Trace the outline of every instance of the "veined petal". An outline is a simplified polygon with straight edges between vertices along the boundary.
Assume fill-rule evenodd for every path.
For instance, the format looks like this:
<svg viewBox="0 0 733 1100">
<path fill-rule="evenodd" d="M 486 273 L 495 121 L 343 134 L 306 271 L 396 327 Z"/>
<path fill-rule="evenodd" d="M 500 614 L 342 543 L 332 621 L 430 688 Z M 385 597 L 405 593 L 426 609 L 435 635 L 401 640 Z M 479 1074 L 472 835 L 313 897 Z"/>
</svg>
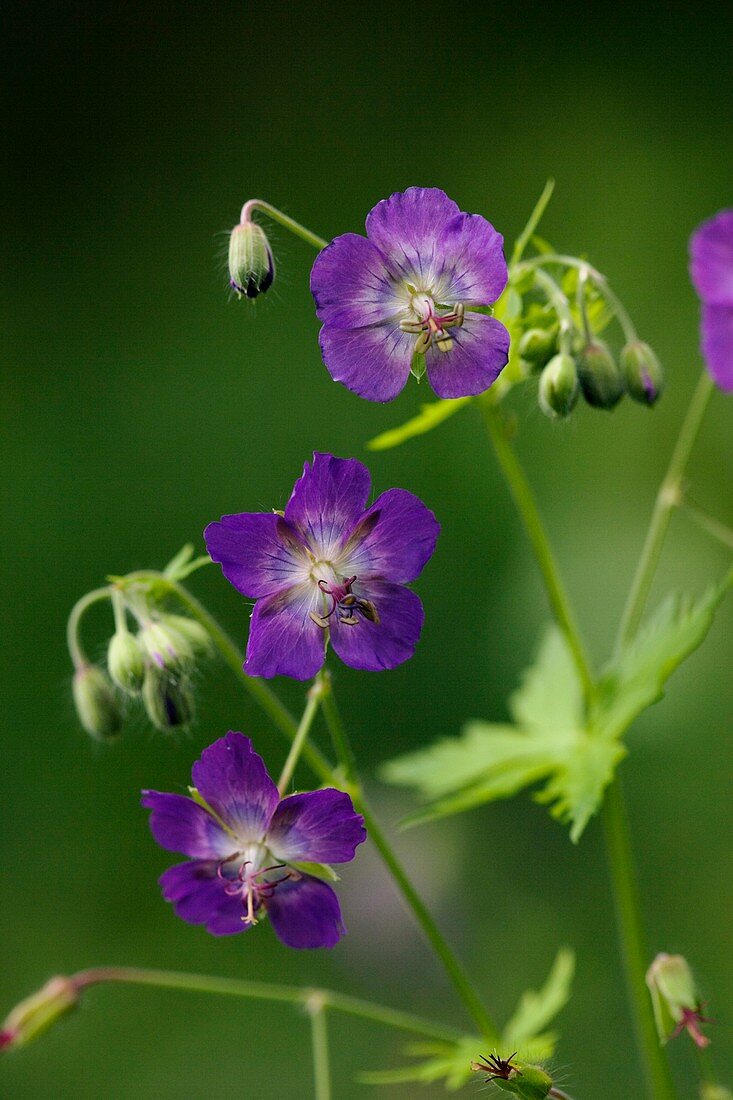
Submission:
<svg viewBox="0 0 733 1100">
<path fill-rule="evenodd" d="M 337 572 L 345 576 L 356 575 L 359 579 L 375 576 L 403 584 L 415 580 L 434 551 L 440 527 L 433 513 L 413 493 L 400 489 L 389 489 L 378 498 L 354 530 L 336 566 Z"/>
<path fill-rule="evenodd" d="M 258 841 L 266 831 L 279 799 L 277 787 L 270 777 L 261 757 L 253 751 L 251 740 L 238 732 L 230 732 L 203 751 L 200 759 L 192 767 L 192 777 L 194 785 L 208 805 L 236 835 L 242 841 L 252 840 Z"/>
<path fill-rule="evenodd" d="M 702 352 L 710 372 L 719 387 L 727 392 L 733 392 L 733 306 L 712 305 L 704 302 L 702 308 L 702 322 L 701 326 L 702 344 Z"/>
<path fill-rule="evenodd" d="M 690 272 L 695 289 L 704 302 L 711 305 L 733 306 L 733 210 L 723 210 L 710 219 L 702 223 L 692 235 L 690 241 L 690 253 L 691 257 Z"/>
<path fill-rule="evenodd" d="M 244 910 L 240 896 L 231 896 L 226 893 L 226 883 L 217 876 L 217 863 L 198 860 L 176 865 L 165 871 L 159 881 L 164 899 L 172 904 L 177 915 L 186 922 L 195 925 L 205 925 L 207 931 L 214 935 L 230 935 L 245 931 L 250 926 L 242 920 Z"/>
<path fill-rule="evenodd" d="M 443 272 L 434 290 L 434 295 L 439 302 L 488 305 L 496 301 L 506 286 L 508 274 L 503 251 L 503 238 L 486 219 L 479 215 L 460 213 L 443 228 L 439 241 L 439 246 L 443 259 Z"/>
<path fill-rule="evenodd" d="M 329 885 L 311 876 L 303 875 L 299 878 L 286 881 L 278 886 L 267 903 L 267 911 L 274 929 L 280 940 L 288 946 L 299 949 L 333 947 L 345 932 L 338 899 Z"/>
<path fill-rule="evenodd" d="M 345 330 L 324 325 L 318 337 L 324 362 L 333 379 L 365 399 L 378 402 L 392 401 L 403 389 L 409 377 L 416 336 L 401 331 L 398 324 L 387 323 L 371 327 Z"/>
<path fill-rule="evenodd" d="M 366 467 L 355 459 L 341 459 L 328 454 L 315 452 L 312 464 L 305 462 L 302 476 L 296 482 L 285 510 L 285 517 L 305 538 L 316 558 L 328 560 L 334 557 L 365 509 L 370 489 L 370 474 Z"/>
<path fill-rule="evenodd" d="M 370 671 L 377 671 L 394 668 L 412 656 L 421 633 L 424 616 L 421 602 L 415 593 L 401 585 L 372 579 L 365 584 L 355 584 L 354 591 L 359 597 L 370 600 L 375 604 L 380 622 L 375 623 L 363 618 L 355 625 L 343 625 L 335 614 L 331 619 L 331 644 L 343 662 L 353 668 Z"/>
<path fill-rule="evenodd" d="M 449 333 L 453 343 L 449 350 L 444 352 L 434 345 L 429 349 L 426 356 L 426 369 L 431 386 L 440 398 L 454 398 L 476 395 L 486 390 L 495 380 L 508 361 L 509 334 L 506 328 L 496 319 L 483 314 L 472 313 L 467 315 L 461 328 L 452 328 Z"/>
<path fill-rule="evenodd" d="M 416 280 L 420 285 L 417 289 L 424 290 L 433 285 L 443 268 L 443 260 L 438 244 L 442 230 L 460 212 L 457 204 L 438 188 L 409 187 L 405 192 L 395 193 L 387 199 L 380 201 L 370 212 L 366 219 L 367 236 L 382 251 L 394 275 Z"/>
<path fill-rule="evenodd" d="M 212 560 L 221 564 L 224 575 L 243 595 L 253 598 L 267 595 L 291 585 L 302 579 L 309 565 L 306 552 L 295 531 L 281 516 L 271 513 L 243 513 L 223 516 L 220 521 L 209 524 L 204 532 L 207 550 Z"/>
<path fill-rule="evenodd" d="M 275 594 L 258 601 L 252 615 L 244 669 L 250 675 L 268 678 L 278 675 L 285 675 L 300 680 L 310 679 L 319 671 L 325 659 L 325 632 L 310 619 L 310 611 L 319 612 L 323 598 L 313 583 L 308 581 L 284 592 Z"/>
<path fill-rule="evenodd" d="M 335 863 L 348 862 L 354 858 L 356 847 L 367 838 L 362 816 L 355 812 L 351 799 L 346 793 L 333 789 L 324 789 L 311 792 L 295 794 L 282 800 L 273 815 L 266 842 L 278 862 L 304 862 Z"/>
<path fill-rule="evenodd" d="M 395 286 L 387 271 L 384 258 L 378 248 L 366 238 L 354 233 L 348 233 L 334 239 L 317 257 L 312 268 L 310 286 L 315 300 L 317 315 L 323 323 L 335 328 L 346 329 L 371 325 L 395 316 L 405 307 L 404 292 L 401 298 L 397 294 Z"/>
<path fill-rule="evenodd" d="M 203 807 L 190 798 L 182 795 L 145 790 L 142 794 L 141 804 L 152 811 L 149 823 L 154 838 L 159 845 L 168 850 L 182 853 L 196 859 L 222 860 L 236 848 L 236 842 Z"/>
</svg>

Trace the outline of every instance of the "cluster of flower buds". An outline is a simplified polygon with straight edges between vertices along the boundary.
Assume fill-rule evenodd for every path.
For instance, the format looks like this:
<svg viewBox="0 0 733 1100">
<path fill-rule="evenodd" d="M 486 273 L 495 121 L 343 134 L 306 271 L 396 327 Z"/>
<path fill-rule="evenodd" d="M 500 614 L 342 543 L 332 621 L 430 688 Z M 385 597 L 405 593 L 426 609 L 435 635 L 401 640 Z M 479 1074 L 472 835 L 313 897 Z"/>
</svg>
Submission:
<svg viewBox="0 0 733 1100">
<path fill-rule="evenodd" d="M 527 295 L 523 302 L 524 330 L 519 341 L 519 355 L 525 374 L 539 375 L 539 403 L 543 412 L 553 420 L 568 417 L 581 395 L 591 407 L 611 410 L 626 394 L 649 407 L 656 402 L 663 390 L 663 372 L 657 356 L 649 345 L 638 338 L 625 310 L 600 274 L 572 258 L 542 256 L 542 266 L 535 260 L 526 261 L 513 278 L 519 293 Z M 617 358 L 599 334 L 614 316 L 620 321 L 627 340 Z M 554 278 L 544 267 L 545 262 L 552 269 L 554 263 L 560 269 L 567 265 L 564 275 Z M 532 300 L 537 293 L 543 297 L 542 303 Z"/>
<path fill-rule="evenodd" d="M 690 968 L 684 956 L 659 953 L 647 971 L 646 979 L 650 992 L 660 1043 L 666 1043 L 686 1030 L 698 1048 L 704 1049 L 711 1042 L 703 1033 L 700 1025 L 709 1021 L 702 1013 L 701 1000 Z"/>
<path fill-rule="evenodd" d="M 495 1054 L 471 1063 L 471 1069 L 475 1072 L 485 1073 L 487 1083 L 492 1082 L 500 1090 L 527 1100 L 543 1100 L 548 1097 L 560 1097 L 564 1095 L 553 1087 L 552 1078 L 542 1066 L 534 1064 L 518 1059 L 515 1052 L 505 1059 Z"/>
</svg>

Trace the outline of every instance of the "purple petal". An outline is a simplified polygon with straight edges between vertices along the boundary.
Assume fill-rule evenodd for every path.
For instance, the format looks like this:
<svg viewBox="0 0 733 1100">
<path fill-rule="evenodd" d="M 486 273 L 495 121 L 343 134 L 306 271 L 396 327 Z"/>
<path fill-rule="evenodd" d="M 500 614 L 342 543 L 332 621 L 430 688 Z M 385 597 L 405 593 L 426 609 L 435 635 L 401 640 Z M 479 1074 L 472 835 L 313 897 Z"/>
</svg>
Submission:
<svg viewBox="0 0 733 1100">
<path fill-rule="evenodd" d="M 382 494 L 374 503 L 352 534 L 344 551 L 337 570 L 346 576 L 355 575 L 359 578 L 374 576 L 381 577 L 403 584 L 415 579 L 433 554 L 440 527 L 433 513 L 413 493 L 400 489 L 391 489 Z"/>
<path fill-rule="evenodd" d="M 374 324 L 396 315 L 404 306 L 404 300 L 396 296 L 394 283 L 389 277 L 382 254 L 374 244 L 358 234 L 348 233 L 334 239 L 317 257 L 312 269 L 310 285 L 316 304 L 317 315 L 323 323 L 335 328 L 348 329 Z"/>
<path fill-rule="evenodd" d="M 444 228 L 439 243 L 445 269 L 439 284 L 435 289 L 435 295 L 441 302 L 488 305 L 496 301 L 506 286 L 508 274 L 503 251 L 503 238 L 486 219 L 479 215 L 461 213 Z"/>
<path fill-rule="evenodd" d="M 444 268 L 444 260 L 438 244 L 442 231 L 455 216 L 460 213 L 458 205 L 441 190 L 436 188 L 409 187 L 404 193 L 395 193 L 389 198 L 378 203 L 367 216 L 366 225 L 367 235 L 384 254 L 393 273 L 417 282 L 424 287 L 432 286 L 436 282 Z"/>
<path fill-rule="evenodd" d="M 147 790 L 142 792 L 141 804 L 152 811 L 149 823 L 154 838 L 160 846 L 174 852 L 180 852 L 196 859 L 221 860 L 236 848 L 236 842 L 231 835 L 227 834 L 209 813 L 192 799 L 181 795 Z"/>
<path fill-rule="evenodd" d="M 317 558 L 328 559 L 334 557 L 365 509 L 370 489 L 370 474 L 366 467 L 355 459 L 341 459 L 328 454 L 315 452 L 312 464 L 305 463 L 302 477 L 296 482 L 285 512 L 285 519 L 303 534 Z"/>
<path fill-rule="evenodd" d="M 338 900 L 333 890 L 325 883 L 311 876 L 304 875 L 298 879 L 285 881 L 277 887 L 267 905 L 267 911 L 276 934 L 285 945 L 295 948 L 310 948 L 333 947 L 345 932 Z"/>
<path fill-rule="evenodd" d="M 203 924 L 212 935 L 231 935 L 247 930 L 250 926 L 242 920 L 244 913 L 241 897 L 227 895 L 225 890 L 226 884 L 217 877 L 217 864 L 213 862 L 197 861 L 176 865 L 165 871 L 159 880 L 164 899 L 172 904 L 177 915 L 186 922 L 196 925 Z"/>
<path fill-rule="evenodd" d="M 333 379 L 365 399 L 378 402 L 392 401 L 403 389 L 409 377 L 416 336 L 401 331 L 397 325 L 387 324 L 372 327 L 346 330 L 325 326 L 320 330 L 319 341 L 324 362 Z"/>
<path fill-rule="evenodd" d="M 358 596 L 374 601 L 380 620 L 378 624 L 361 618 L 357 625 L 345 625 L 339 622 L 335 614 L 331 620 L 331 644 L 343 662 L 354 668 L 371 671 L 394 668 L 412 656 L 420 636 L 424 615 L 421 602 L 413 592 L 401 585 L 370 579 L 366 585 L 355 584 L 353 590 Z"/>
<path fill-rule="evenodd" d="M 431 347 L 426 356 L 426 368 L 429 381 L 436 394 L 442 398 L 455 398 L 475 395 L 483 392 L 494 382 L 508 361 L 509 333 L 499 321 L 486 315 L 473 313 L 466 316 L 464 323 L 460 328 L 453 328 L 449 331 L 454 344 L 445 353 L 436 346 Z"/>
<path fill-rule="evenodd" d="M 307 556 L 297 534 L 281 516 L 271 513 L 243 513 L 223 516 L 220 521 L 209 524 L 204 532 L 207 550 L 212 560 L 221 564 L 224 575 L 244 596 L 255 598 L 270 594 L 294 583 L 302 578 L 308 567 Z"/>
<path fill-rule="evenodd" d="M 354 858 L 355 848 L 367 838 L 362 815 L 355 813 L 351 798 L 345 793 L 332 788 L 289 796 L 281 801 L 273 817 L 267 836 L 267 844 L 278 861 L 289 863 L 302 861 L 332 863 L 348 862 Z"/>
<path fill-rule="evenodd" d="M 258 600 L 251 618 L 246 660 L 244 668 L 249 675 L 267 678 L 282 674 L 302 681 L 314 677 L 323 664 L 325 657 L 325 632 L 311 620 L 309 614 L 311 610 L 318 611 L 321 603 L 320 594 L 310 581 L 283 592 Z"/>
<path fill-rule="evenodd" d="M 279 800 L 278 790 L 268 773 L 261 757 L 253 751 L 250 739 L 237 732 L 230 732 L 204 750 L 200 759 L 192 767 L 193 783 L 203 798 L 228 827 L 242 840 L 254 839 L 259 840 L 266 830 Z"/>
<path fill-rule="evenodd" d="M 724 210 L 700 225 L 690 238 L 690 253 L 691 257 L 690 272 L 693 283 L 699 296 L 708 304 L 733 306 L 733 210 Z"/>
<path fill-rule="evenodd" d="M 723 306 L 704 303 L 702 309 L 702 322 L 701 326 L 702 342 L 702 352 L 710 372 L 719 387 L 728 392 L 733 392 L 733 306 Z"/>
</svg>

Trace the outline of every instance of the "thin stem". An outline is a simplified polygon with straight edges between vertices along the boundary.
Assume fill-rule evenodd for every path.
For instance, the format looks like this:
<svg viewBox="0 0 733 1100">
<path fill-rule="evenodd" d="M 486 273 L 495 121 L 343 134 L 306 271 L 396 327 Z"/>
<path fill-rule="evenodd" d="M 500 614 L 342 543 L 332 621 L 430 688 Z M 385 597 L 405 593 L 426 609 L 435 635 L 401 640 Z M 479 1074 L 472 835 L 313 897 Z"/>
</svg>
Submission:
<svg viewBox="0 0 733 1100">
<path fill-rule="evenodd" d="M 568 298 L 554 279 L 544 271 L 536 270 L 535 275 L 536 283 L 540 286 L 567 328 L 573 330 L 575 326 Z"/>
<path fill-rule="evenodd" d="M 69 616 L 67 626 L 67 645 L 73 664 L 76 669 L 83 667 L 89 663 L 87 655 L 80 638 L 80 626 L 82 618 L 90 606 L 105 599 L 110 599 L 113 590 L 111 586 L 106 586 L 87 593 L 76 602 Z"/>
<path fill-rule="evenodd" d="M 515 273 L 518 277 L 525 270 L 537 269 L 545 265 L 555 265 L 573 268 L 586 275 L 594 282 L 613 310 L 620 324 L 627 342 L 635 342 L 638 338 L 635 326 L 623 303 L 611 287 L 603 274 L 598 271 L 585 261 L 571 256 L 552 253 L 546 253 L 524 261 L 518 265 Z"/>
<path fill-rule="evenodd" d="M 307 243 L 320 250 L 326 247 L 329 242 L 320 237 L 264 200 L 252 199 L 243 205 L 240 218 L 241 223 L 251 221 L 251 215 L 254 210 L 261 211 Z"/>
<path fill-rule="evenodd" d="M 431 1022 L 416 1015 L 326 989 L 319 989 L 172 971 L 126 967 L 98 967 L 79 972 L 71 979 L 78 991 L 98 983 L 113 982 L 178 990 L 305 1006 L 313 996 L 318 996 L 325 1007 L 349 1015 L 408 1032 L 443 1041 L 455 1041 L 463 1037 L 463 1033 Z"/>
<path fill-rule="evenodd" d="M 318 711 L 322 695 L 320 675 L 318 676 L 309 691 L 305 708 L 299 725 L 293 739 L 291 747 L 283 767 L 278 784 L 278 790 L 281 797 L 283 797 L 289 785 L 299 758 L 307 743 L 307 739 L 314 719 Z"/>
<path fill-rule="evenodd" d="M 129 633 L 124 600 L 121 592 L 118 587 L 112 591 L 111 598 L 114 616 L 116 633 L 121 634 Z"/>
<path fill-rule="evenodd" d="M 331 1100 L 331 1079 L 326 1012 L 324 1002 L 318 994 L 314 994 L 309 1000 L 306 1005 L 311 1021 L 311 1031 L 315 1092 L 315 1100 Z"/>
<path fill-rule="evenodd" d="M 680 506 L 682 511 L 702 529 L 729 548 L 733 549 L 733 530 L 695 505 L 688 499 L 684 499 Z"/>
<path fill-rule="evenodd" d="M 630 641 L 636 633 L 641 620 L 661 554 L 672 511 L 681 502 L 681 482 L 713 389 L 713 381 L 705 369 L 699 380 L 687 410 L 667 471 L 658 491 L 644 545 L 624 611 L 618 633 L 617 650 Z"/>
<path fill-rule="evenodd" d="M 548 180 L 522 232 L 515 242 L 510 262 L 510 267 L 518 264 L 528 243 L 531 239 L 540 222 L 554 190 L 555 182 L 553 178 Z"/>
<path fill-rule="evenodd" d="M 471 983 L 462 965 L 451 949 L 410 880 L 373 814 L 357 775 L 354 755 L 336 704 L 332 686 L 329 681 L 323 702 L 323 713 L 340 763 L 351 784 L 354 803 L 363 816 L 368 833 L 429 943 L 439 958 L 465 1007 L 488 1042 L 497 1041 L 498 1031 Z"/>
<path fill-rule="evenodd" d="M 640 906 L 634 871 L 629 828 L 619 780 L 616 778 L 606 791 L 602 815 L 612 881 L 617 923 L 620 937 L 630 1005 L 639 1047 L 644 1055 L 644 1066 L 651 1096 L 656 1100 L 673 1100 L 675 1094 L 668 1066 L 659 1043 L 650 999 L 645 979 L 648 957 L 640 912 Z"/>
<path fill-rule="evenodd" d="M 479 405 L 501 468 L 533 549 L 554 615 L 566 639 L 583 686 L 587 703 L 592 699 L 595 691 L 593 679 L 583 642 L 570 605 L 549 540 L 545 531 L 536 500 L 525 474 L 509 440 L 501 412 L 487 401 L 480 401 Z"/>
</svg>

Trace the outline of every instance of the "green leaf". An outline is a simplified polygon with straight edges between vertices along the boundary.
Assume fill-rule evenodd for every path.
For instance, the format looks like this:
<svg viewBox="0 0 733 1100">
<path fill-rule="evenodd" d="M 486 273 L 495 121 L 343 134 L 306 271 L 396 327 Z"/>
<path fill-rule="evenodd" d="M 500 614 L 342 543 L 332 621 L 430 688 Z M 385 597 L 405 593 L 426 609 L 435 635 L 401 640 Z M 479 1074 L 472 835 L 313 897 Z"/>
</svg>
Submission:
<svg viewBox="0 0 733 1100">
<path fill-rule="evenodd" d="M 365 444 L 368 450 L 384 450 L 393 448 L 415 437 L 430 431 L 457 412 L 471 401 L 470 396 L 456 399 L 444 400 L 423 404 L 418 415 L 409 420 L 399 427 L 387 430 Z"/>
<path fill-rule="evenodd" d="M 678 594 L 671 595 L 661 604 L 635 637 L 605 671 L 599 686 L 599 700 L 591 719 L 592 728 L 601 730 L 606 736 L 616 737 L 622 734 L 642 711 L 662 698 L 666 681 L 683 660 L 699 647 L 710 629 L 715 613 L 731 584 L 732 578 L 729 574 L 722 583 L 711 588 L 696 601 Z"/>
<path fill-rule="evenodd" d="M 572 657 L 563 636 L 556 627 L 546 628 L 541 640 L 535 663 L 523 675 L 520 688 L 510 697 L 509 704 L 510 711 L 517 725 L 538 730 L 562 730 L 580 728 L 584 720 L 583 694 Z"/>
<path fill-rule="evenodd" d="M 558 952 L 546 982 L 539 991 L 528 991 L 523 994 L 513 1015 L 504 1028 L 503 1039 L 506 1046 L 510 1048 L 520 1048 L 540 1038 L 546 1041 L 546 1036 L 542 1036 L 542 1031 L 558 1014 L 569 1000 L 575 968 L 575 959 L 573 951 L 567 948 L 562 948 Z M 535 1057 L 543 1058 L 549 1056 L 551 1052 L 542 1054 L 536 1053 Z"/>
<path fill-rule="evenodd" d="M 402 1084 L 411 1082 L 427 1084 L 444 1079 L 446 1091 L 456 1091 L 465 1085 L 472 1076 L 471 1062 L 477 1058 L 485 1044 L 485 1040 L 471 1035 L 455 1042 L 430 1041 L 411 1044 L 405 1049 L 405 1053 L 420 1060 L 412 1064 L 387 1070 L 362 1072 L 357 1076 L 361 1083 L 376 1085 Z"/>
<path fill-rule="evenodd" d="M 163 571 L 164 576 L 172 580 L 182 580 L 200 568 L 211 563 L 211 558 L 206 554 L 193 559 L 194 545 L 189 543 L 184 546 L 165 567 Z"/>
</svg>

